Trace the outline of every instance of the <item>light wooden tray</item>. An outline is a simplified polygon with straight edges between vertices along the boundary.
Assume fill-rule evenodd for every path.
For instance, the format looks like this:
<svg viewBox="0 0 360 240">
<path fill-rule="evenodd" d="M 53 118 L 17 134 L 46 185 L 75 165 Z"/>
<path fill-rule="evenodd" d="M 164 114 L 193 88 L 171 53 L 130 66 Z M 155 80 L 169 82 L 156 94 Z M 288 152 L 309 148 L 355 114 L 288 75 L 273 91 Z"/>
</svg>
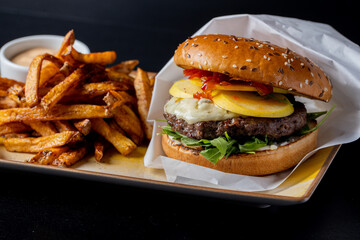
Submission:
<svg viewBox="0 0 360 240">
<path fill-rule="evenodd" d="M 82 160 L 70 168 L 66 168 L 47 166 L 25 163 L 24 161 L 32 156 L 32 154 L 13 153 L 7 152 L 3 146 L 0 146 L 0 167 L 59 175 L 92 180 L 143 187 L 208 196 L 238 200 L 264 206 L 271 205 L 289 205 L 302 203 L 307 201 L 311 196 L 330 165 L 341 145 L 338 145 L 320 150 L 305 162 L 299 166 L 289 178 L 278 187 L 272 190 L 260 192 L 247 192 L 189 185 L 167 182 L 164 170 L 148 168 L 143 165 L 143 157 L 146 151 L 147 147 L 143 146 L 138 147 L 130 156 L 126 157 L 121 155 L 111 148 L 104 157 L 104 163 L 99 163 L 91 156 Z"/>
</svg>

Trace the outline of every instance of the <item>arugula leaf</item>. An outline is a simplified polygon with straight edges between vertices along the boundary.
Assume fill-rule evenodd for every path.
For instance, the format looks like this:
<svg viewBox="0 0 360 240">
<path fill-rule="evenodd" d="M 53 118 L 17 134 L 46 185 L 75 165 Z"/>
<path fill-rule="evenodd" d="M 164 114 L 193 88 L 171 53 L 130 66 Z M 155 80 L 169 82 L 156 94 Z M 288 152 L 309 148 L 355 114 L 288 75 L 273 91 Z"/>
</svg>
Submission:
<svg viewBox="0 0 360 240">
<path fill-rule="evenodd" d="M 239 144 L 240 153 L 255 153 L 254 151 L 260 148 L 268 145 L 268 141 L 266 136 L 265 139 L 265 141 L 263 141 L 255 137 L 252 137 L 252 141 L 248 141 L 244 144 Z"/>
<path fill-rule="evenodd" d="M 204 150 L 199 153 L 215 165 L 217 164 L 218 160 L 222 158 L 223 156 L 223 155 L 219 150 L 218 148 L 211 148 Z"/>
<path fill-rule="evenodd" d="M 170 125 L 165 126 L 158 126 L 164 130 L 161 134 L 167 134 L 173 138 L 180 141 L 187 146 L 200 146 L 205 149 L 199 153 L 211 162 L 215 164 L 223 157 L 228 157 L 232 154 L 240 153 L 248 152 L 246 153 L 251 153 L 257 149 L 264 146 L 269 143 L 268 142 L 266 137 L 264 141 L 254 137 L 250 140 L 242 144 L 239 140 L 233 139 L 225 131 L 225 137 L 219 137 L 211 140 L 205 139 L 198 140 L 190 138 L 177 132 L 172 130 Z"/>
<path fill-rule="evenodd" d="M 329 116 L 331 112 L 335 109 L 336 105 L 337 104 L 333 105 L 331 109 L 327 112 L 323 119 L 313 128 L 311 129 L 309 129 L 308 125 L 307 128 L 303 128 L 300 132 L 301 135 L 305 135 L 306 134 L 314 131 L 318 129 L 325 121 Z M 324 115 L 322 114 L 318 116 Z"/>
<path fill-rule="evenodd" d="M 307 113 L 307 120 L 314 120 L 323 115 L 327 113 L 327 111 L 323 111 L 321 112 L 317 112 Z"/>
</svg>

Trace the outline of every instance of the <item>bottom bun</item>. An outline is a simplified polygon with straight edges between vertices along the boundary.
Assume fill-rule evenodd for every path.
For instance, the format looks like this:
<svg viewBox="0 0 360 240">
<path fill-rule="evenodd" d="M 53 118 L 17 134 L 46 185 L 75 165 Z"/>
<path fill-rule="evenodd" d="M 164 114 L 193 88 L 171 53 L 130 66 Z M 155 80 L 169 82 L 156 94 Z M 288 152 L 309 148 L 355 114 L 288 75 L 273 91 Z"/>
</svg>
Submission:
<svg viewBox="0 0 360 240">
<path fill-rule="evenodd" d="M 256 176 L 272 174 L 286 170 L 298 164 L 306 154 L 315 149 L 317 145 L 317 139 L 318 129 L 306 135 L 301 137 L 295 141 L 283 146 L 278 146 L 277 150 L 269 150 L 259 151 L 254 154 L 249 154 L 245 153 L 232 155 L 227 158 L 223 158 L 218 161 L 216 165 L 212 163 L 200 154 L 200 150 L 192 149 L 179 145 L 170 139 L 168 135 L 164 134 L 162 137 L 162 144 L 164 152 L 168 157 L 194 164 L 210 168 L 224 172 L 238 174 Z"/>
</svg>

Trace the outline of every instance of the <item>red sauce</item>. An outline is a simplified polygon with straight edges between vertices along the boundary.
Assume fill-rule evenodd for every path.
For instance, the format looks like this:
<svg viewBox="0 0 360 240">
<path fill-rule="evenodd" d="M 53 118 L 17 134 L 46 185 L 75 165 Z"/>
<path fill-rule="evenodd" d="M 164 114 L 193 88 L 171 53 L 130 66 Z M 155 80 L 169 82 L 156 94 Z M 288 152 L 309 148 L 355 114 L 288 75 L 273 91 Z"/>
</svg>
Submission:
<svg viewBox="0 0 360 240">
<path fill-rule="evenodd" d="M 232 84 L 229 82 L 231 78 L 230 76 L 224 74 L 208 71 L 196 69 L 185 69 L 183 72 L 186 77 L 187 75 L 189 79 L 199 78 L 202 80 L 203 84 L 201 88 L 204 92 L 197 92 L 192 96 L 197 99 L 204 98 L 212 99 L 211 92 L 216 89 L 216 85 L 228 86 Z M 236 84 L 243 84 L 243 85 L 255 87 L 257 91 L 260 95 L 264 95 L 269 94 L 273 92 L 273 87 L 256 82 L 250 81 L 241 81 L 237 80 Z"/>
</svg>

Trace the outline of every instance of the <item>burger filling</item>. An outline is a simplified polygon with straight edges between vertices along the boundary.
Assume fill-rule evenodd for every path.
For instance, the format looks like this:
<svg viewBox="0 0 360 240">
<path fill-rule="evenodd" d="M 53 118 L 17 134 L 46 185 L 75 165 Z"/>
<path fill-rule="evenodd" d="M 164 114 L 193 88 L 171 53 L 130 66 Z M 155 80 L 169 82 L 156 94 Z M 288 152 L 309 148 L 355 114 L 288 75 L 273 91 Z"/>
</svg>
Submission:
<svg viewBox="0 0 360 240">
<path fill-rule="evenodd" d="M 199 139 L 212 139 L 225 136 L 225 131 L 231 138 L 238 139 L 246 139 L 252 136 L 261 137 L 266 137 L 270 140 L 274 140 L 289 136 L 301 130 L 307 124 L 305 106 L 299 102 L 294 102 L 294 111 L 290 116 L 279 118 L 273 118 L 251 117 L 243 116 L 221 109 L 210 103 L 205 104 L 210 106 L 203 107 L 199 102 L 199 107 L 195 108 L 191 105 L 183 108 L 177 106 L 182 106 L 181 102 L 188 103 L 190 99 L 180 99 L 172 98 L 165 106 L 165 112 L 164 116 L 174 131 L 176 131 L 190 138 Z M 196 102 L 196 99 L 191 99 Z"/>
<path fill-rule="evenodd" d="M 169 125 L 161 127 L 164 133 L 168 135 L 171 139 L 186 147 L 195 149 L 208 160 L 216 164 L 218 160 L 231 154 L 246 153 L 254 153 L 258 151 L 276 149 L 278 145 L 282 145 L 295 140 L 305 134 L 318 128 L 321 123 L 310 130 L 307 123 L 327 112 L 307 114 L 305 106 L 299 102 L 295 101 L 294 97 L 285 90 L 253 82 L 246 82 L 238 80 L 232 81 L 232 79 L 222 74 L 193 69 L 183 71 L 190 79 L 176 81 L 169 91 L 172 97 L 164 107 L 164 116 Z"/>
</svg>

